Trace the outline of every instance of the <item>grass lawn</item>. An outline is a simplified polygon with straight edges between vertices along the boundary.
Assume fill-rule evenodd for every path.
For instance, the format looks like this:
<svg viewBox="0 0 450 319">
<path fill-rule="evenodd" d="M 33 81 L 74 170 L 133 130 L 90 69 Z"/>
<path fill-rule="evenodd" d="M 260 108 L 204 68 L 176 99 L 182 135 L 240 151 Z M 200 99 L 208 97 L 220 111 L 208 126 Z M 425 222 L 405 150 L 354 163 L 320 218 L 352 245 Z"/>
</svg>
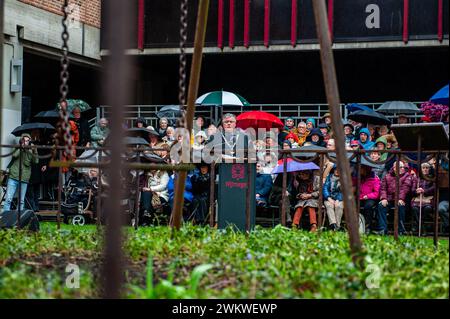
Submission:
<svg viewBox="0 0 450 319">
<path fill-rule="evenodd" d="M 172 240 L 170 228 L 164 227 L 145 227 L 135 231 L 127 227 L 125 237 L 126 263 L 126 279 L 124 295 L 129 298 L 449 298 L 449 248 L 447 240 L 441 240 L 438 250 L 434 248 L 432 239 L 424 238 L 402 237 L 398 243 L 391 237 L 369 236 L 363 237 L 366 253 L 366 269 L 360 270 L 353 266 L 349 252 L 347 234 L 326 232 L 315 234 L 302 231 L 292 231 L 279 226 L 273 229 L 256 228 L 248 238 L 243 234 L 229 230 L 225 231 L 191 226 L 186 226 Z M 34 234 L 12 230 L 0 231 L 0 298 L 96 298 L 100 296 L 98 285 L 101 266 L 101 240 L 95 226 L 78 227 L 64 225 L 59 232 L 54 223 L 42 223 L 40 233 Z M 80 288 L 71 289 L 66 287 L 66 267 L 69 263 L 78 264 L 80 271 Z"/>
</svg>

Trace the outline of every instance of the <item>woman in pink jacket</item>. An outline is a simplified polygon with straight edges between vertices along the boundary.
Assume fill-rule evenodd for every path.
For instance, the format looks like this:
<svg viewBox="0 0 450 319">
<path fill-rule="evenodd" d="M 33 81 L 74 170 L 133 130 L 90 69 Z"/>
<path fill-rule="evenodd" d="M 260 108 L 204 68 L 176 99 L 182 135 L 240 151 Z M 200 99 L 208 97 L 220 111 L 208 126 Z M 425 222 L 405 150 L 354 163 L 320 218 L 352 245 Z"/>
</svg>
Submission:
<svg viewBox="0 0 450 319">
<path fill-rule="evenodd" d="M 378 176 L 371 170 L 373 168 L 363 165 L 361 167 L 361 176 L 360 191 L 359 195 L 360 205 L 363 209 L 363 215 L 365 219 L 366 231 L 367 235 L 371 230 L 371 226 L 375 211 L 375 208 L 379 200 L 380 192 L 380 180 Z"/>
</svg>

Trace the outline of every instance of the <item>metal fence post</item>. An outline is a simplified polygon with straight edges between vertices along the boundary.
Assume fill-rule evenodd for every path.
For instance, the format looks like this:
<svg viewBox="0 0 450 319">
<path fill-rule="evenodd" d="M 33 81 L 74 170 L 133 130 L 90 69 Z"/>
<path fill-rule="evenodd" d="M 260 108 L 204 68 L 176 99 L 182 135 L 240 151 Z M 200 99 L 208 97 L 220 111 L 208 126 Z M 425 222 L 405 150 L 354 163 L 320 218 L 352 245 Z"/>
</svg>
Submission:
<svg viewBox="0 0 450 319">
<path fill-rule="evenodd" d="M 283 166 L 282 187 L 282 197 L 281 210 L 282 208 L 281 215 L 281 224 L 286 227 L 286 210 L 288 209 L 287 204 L 287 158 L 287 154 L 283 152 L 282 154 L 283 162 Z"/>
<path fill-rule="evenodd" d="M 437 249 L 438 246 L 438 234 L 439 214 L 439 208 L 438 210 L 439 204 L 439 162 L 440 152 L 437 152 L 436 155 L 435 179 L 435 194 L 434 199 L 435 203 L 434 226 L 434 244 Z"/>
<path fill-rule="evenodd" d="M 318 220 L 319 230 L 321 230 L 324 219 L 325 220 L 322 207 L 322 203 L 324 202 L 323 193 L 323 183 L 324 163 L 324 157 L 325 155 L 321 153 L 319 156 L 320 156 L 320 168 L 319 179 L 320 177 L 319 186 L 319 196 L 318 215 Z"/>
<path fill-rule="evenodd" d="M 401 156 L 397 155 L 396 162 L 396 186 L 395 201 L 394 222 L 394 236 L 395 240 L 399 239 L 398 229 L 399 219 L 399 201 L 400 183 L 399 179 L 400 161 L 400 157 Z"/>
<path fill-rule="evenodd" d="M 209 207 L 210 215 L 210 219 L 209 221 L 210 227 L 214 227 L 215 221 L 215 162 L 212 162 L 210 168 L 210 203 Z"/>
</svg>

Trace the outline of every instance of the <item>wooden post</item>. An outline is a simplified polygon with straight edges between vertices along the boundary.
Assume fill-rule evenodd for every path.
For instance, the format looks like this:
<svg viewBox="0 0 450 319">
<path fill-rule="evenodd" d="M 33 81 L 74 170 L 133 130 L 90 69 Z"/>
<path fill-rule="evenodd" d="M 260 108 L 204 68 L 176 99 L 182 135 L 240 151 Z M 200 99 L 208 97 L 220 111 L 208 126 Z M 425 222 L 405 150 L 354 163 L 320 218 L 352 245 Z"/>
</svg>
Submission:
<svg viewBox="0 0 450 319">
<path fill-rule="evenodd" d="M 200 0 L 198 12 L 193 55 L 188 94 L 188 100 L 186 116 L 186 128 L 189 138 L 192 131 L 194 114 L 195 110 L 195 100 L 198 93 L 203 51 L 209 7 L 209 0 Z M 182 212 L 184 204 L 184 192 L 187 175 L 187 171 L 180 171 L 177 178 L 175 186 L 174 205 L 172 213 L 173 221 L 172 227 L 177 230 L 179 230 L 181 226 Z"/>
<path fill-rule="evenodd" d="M 330 34 L 329 29 L 326 6 L 324 0 L 312 0 L 313 6 L 317 33 L 320 46 L 321 59 L 325 85 L 326 93 L 332 120 L 332 126 L 335 137 L 337 161 L 337 165 L 341 175 L 341 182 L 344 199 L 345 215 L 348 226 L 350 245 L 353 261 L 357 266 L 363 267 L 362 246 L 358 228 L 358 217 L 356 213 L 356 201 L 353 193 L 350 166 L 346 154 L 344 133 L 342 129 L 342 122 L 338 87 Z"/>
</svg>

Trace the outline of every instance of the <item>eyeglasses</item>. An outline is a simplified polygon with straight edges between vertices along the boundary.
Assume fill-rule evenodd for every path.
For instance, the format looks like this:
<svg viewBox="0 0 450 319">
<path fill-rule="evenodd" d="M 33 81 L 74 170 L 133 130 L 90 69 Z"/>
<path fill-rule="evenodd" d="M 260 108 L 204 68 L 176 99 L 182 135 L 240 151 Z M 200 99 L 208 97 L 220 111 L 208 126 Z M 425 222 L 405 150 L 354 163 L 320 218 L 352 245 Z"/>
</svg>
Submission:
<svg viewBox="0 0 450 319">
<path fill-rule="evenodd" d="M 224 121 L 224 124 L 231 124 L 236 123 L 236 121 L 228 120 L 229 121 Z"/>
</svg>

